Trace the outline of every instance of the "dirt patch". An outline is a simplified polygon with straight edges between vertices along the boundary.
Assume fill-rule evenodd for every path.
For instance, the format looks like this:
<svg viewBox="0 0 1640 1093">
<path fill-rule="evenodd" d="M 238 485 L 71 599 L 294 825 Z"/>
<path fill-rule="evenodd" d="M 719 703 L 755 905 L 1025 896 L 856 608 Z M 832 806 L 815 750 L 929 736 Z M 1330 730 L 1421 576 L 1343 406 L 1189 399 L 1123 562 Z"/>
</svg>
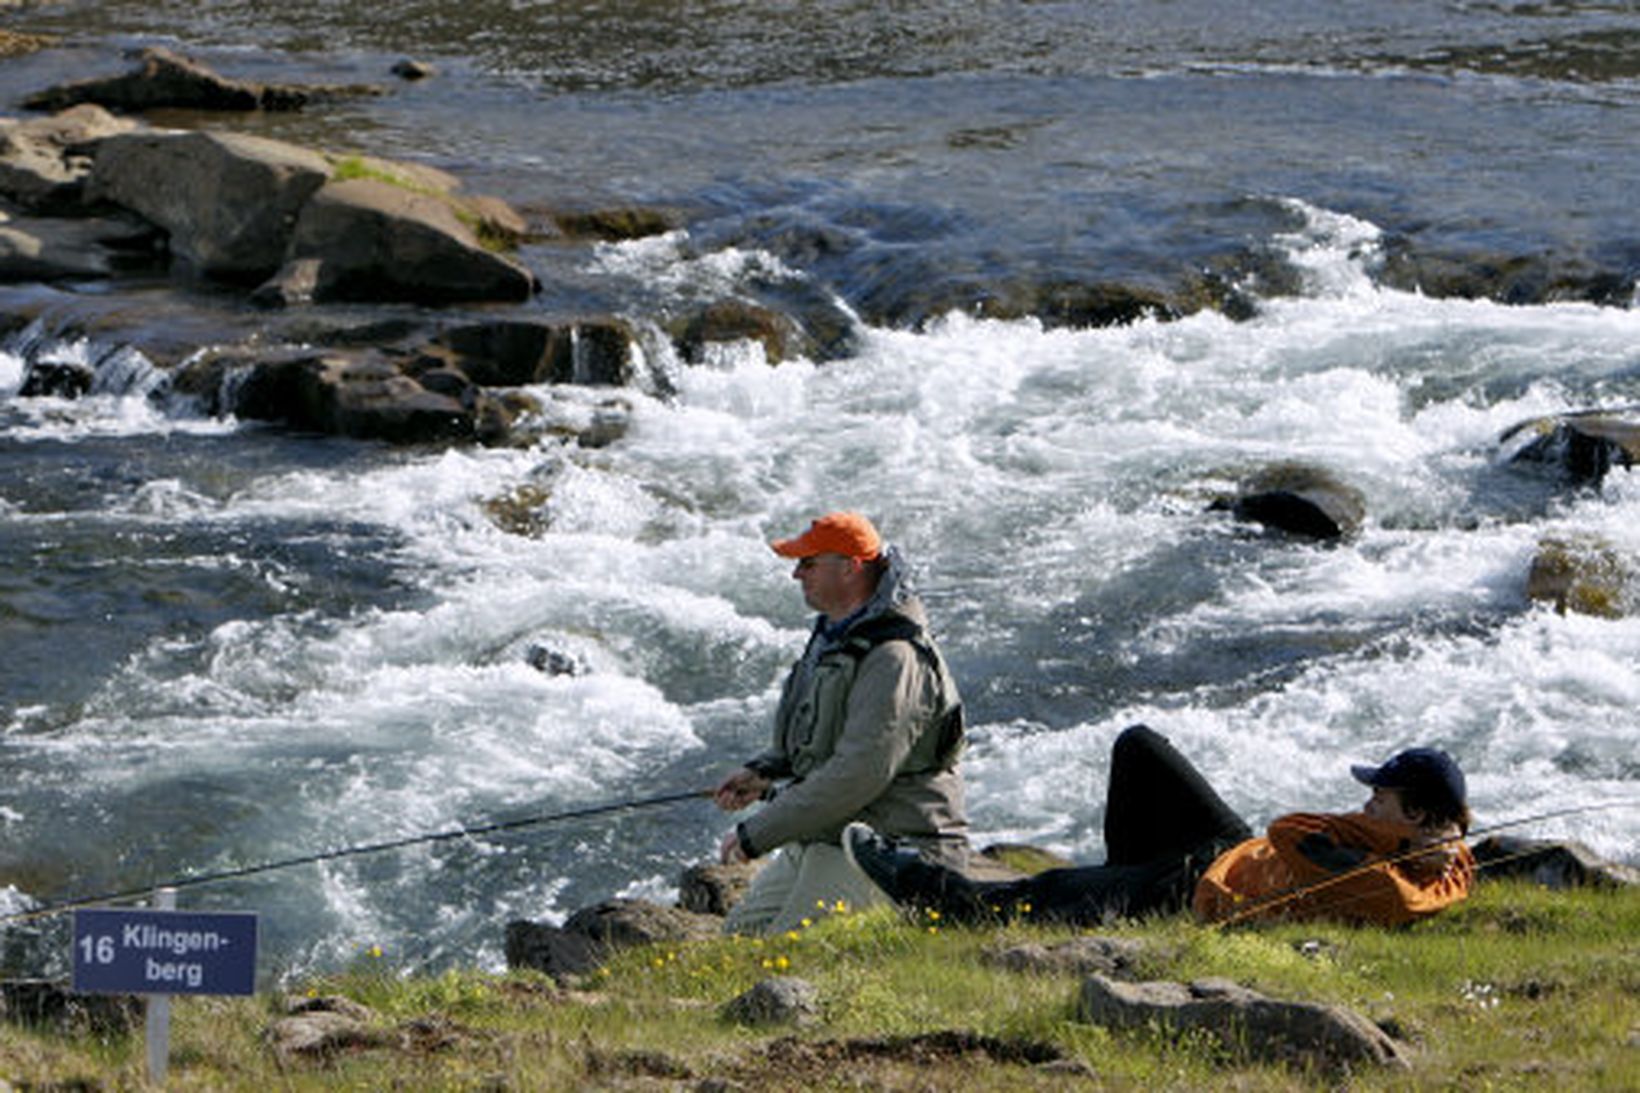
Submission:
<svg viewBox="0 0 1640 1093">
<path fill-rule="evenodd" d="M 644 1086 L 647 1081 L 701 1080 L 701 1088 L 732 1090 L 806 1090 L 835 1087 L 840 1080 L 850 1088 L 891 1089 L 942 1089 L 966 1086 L 960 1075 L 999 1066 L 1039 1068 L 1050 1085 L 1084 1070 L 1056 1046 L 1042 1041 L 989 1036 L 962 1030 L 941 1030 L 922 1034 L 825 1040 L 784 1037 L 732 1060 L 719 1058 L 704 1066 L 691 1066 L 665 1052 L 641 1051 L 611 1052 L 588 1050 L 585 1063 L 589 1077 Z"/>
</svg>

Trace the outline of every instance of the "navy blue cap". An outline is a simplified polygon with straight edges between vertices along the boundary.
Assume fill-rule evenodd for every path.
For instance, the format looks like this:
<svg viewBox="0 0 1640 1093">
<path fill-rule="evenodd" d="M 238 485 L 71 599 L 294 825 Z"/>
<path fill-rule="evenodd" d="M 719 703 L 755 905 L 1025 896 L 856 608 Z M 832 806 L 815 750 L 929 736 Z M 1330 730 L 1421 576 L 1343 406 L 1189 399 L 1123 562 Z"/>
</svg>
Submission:
<svg viewBox="0 0 1640 1093">
<path fill-rule="evenodd" d="M 1466 805 L 1466 780 L 1456 762 L 1443 750 L 1425 747 L 1416 747 L 1402 751 L 1380 766 L 1352 765 L 1351 771 L 1356 780 L 1370 786 L 1414 791 L 1427 799 L 1448 801 L 1455 813 Z"/>
</svg>

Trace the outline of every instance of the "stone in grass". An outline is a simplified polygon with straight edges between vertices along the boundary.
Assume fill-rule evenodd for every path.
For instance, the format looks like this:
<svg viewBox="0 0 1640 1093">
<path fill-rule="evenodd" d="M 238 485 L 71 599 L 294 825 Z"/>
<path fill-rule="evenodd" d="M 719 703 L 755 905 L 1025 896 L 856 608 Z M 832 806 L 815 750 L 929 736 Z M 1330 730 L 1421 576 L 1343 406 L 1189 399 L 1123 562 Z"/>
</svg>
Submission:
<svg viewBox="0 0 1640 1093">
<path fill-rule="evenodd" d="M 124 1035 L 141 1026 L 143 1007 L 139 998 L 129 995 L 78 994 L 69 989 L 66 984 L 46 979 L 18 979 L 0 981 L 0 1022 L 21 1026 L 49 1029 L 68 1036 L 84 1032 L 102 1036 Z"/>
<path fill-rule="evenodd" d="M 266 1032 L 266 1039 L 280 1059 L 326 1059 L 346 1052 L 391 1046 L 399 1042 L 396 1034 L 375 1024 L 375 1013 L 367 1007 L 343 996 L 314 997 L 287 1000 L 287 1015 L 274 1022 Z"/>
<path fill-rule="evenodd" d="M 1402 1047 L 1372 1021 L 1341 1006 L 1273 999 L 1224 979 L 1208 979 L 1186 984 L 1163 981 L 1122 983 L 1097 974 L 1085 979 L 1076 1009 L 1081 1020 L 1115 1029 L 1161 1026 L 1180 1032 L 1198 1031 L 1213 1037 L 1229 1052 L 1259 1060 L 1314 1067 L 1334 1074 L 1364 1066 L 1405 1068 L 1408 1064 Z"/>
<path fill-rule="evenodd" d="M 1128 978 L 1145 950 L 1144 943 L 1136 939 L 1092 936 L 1081 936 L 1049 946 L 1031 942 L 989 948 L 982 955 L 983 963 L 1010 971 L 1034 974 L 1098 974 Z"/>
<path fill-rule="evenodd" d="M 821 1017 L 818 990 L 808 981 L 795 977 L 775 977 L 760 982 L 724 1005 L 722 1015 L 728 1021 L 752 1027 L 811 1024 Z"/>
<path fill-rule="evenodd" d="M 687 868 L 681 875 L 679 889 L 679 905 L 685 909 L 696 913 L 725 916 L 743 897 L 752 880 L 765 863 L 760 860 L 743 863 L 722 863 L 714 862 L 698 863 Z"/>
<path fill-rule="evenodd" d="M 1474 845 L 1473 851 L 1484 877 L 1519 876 L 1530 878 L 1532 882 L 1553 889 L 1584 887 L 1623 888 L 1640 885 L 1640 869 L 1602 858 L 1585 844 L 1576 841 L 1539 840 L 1507 835 L 1493 835 Z"/>
<path fill-rule="evenodd" d="M 505 939 L 505 955 L 509 968 L 539 970 L 560 980 L 584 974 L 600 966 L 615 951 L 644 944 L 710 939 L 720 936 L 721 918 L 632 899 L 612 899 L 578 910 L 559 928 L 548 923 L 519 920 L 507 923 Z"/>
</svg>

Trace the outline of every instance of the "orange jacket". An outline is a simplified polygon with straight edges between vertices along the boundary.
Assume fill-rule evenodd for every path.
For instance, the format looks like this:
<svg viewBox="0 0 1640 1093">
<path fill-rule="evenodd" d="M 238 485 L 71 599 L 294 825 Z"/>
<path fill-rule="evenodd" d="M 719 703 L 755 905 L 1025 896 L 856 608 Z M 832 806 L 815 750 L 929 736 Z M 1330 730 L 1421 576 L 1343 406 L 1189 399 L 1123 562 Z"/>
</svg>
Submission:
<svg viewBox="0 0 1640 1093">
<path fill-rule="evenodd" d="M 1427 880 L 1403 863 L 1384 861 L 1408 849 L 1416 829 L 1370 818 L 1362 814 L 1296 814 L 1275 819 L 1264 837 L 1246 840 L 1216 858 L 1194 890 L 1193 910 L 1198 919 L 1206 921 L 1323 917 L 1358 923 L 1400 925 L 1439 911 L 1466 898 L 1474 879 L 1475 862 L 1467 847 L 1458 842 L 1456 858 L 1438 875 Z"/>
</svg>

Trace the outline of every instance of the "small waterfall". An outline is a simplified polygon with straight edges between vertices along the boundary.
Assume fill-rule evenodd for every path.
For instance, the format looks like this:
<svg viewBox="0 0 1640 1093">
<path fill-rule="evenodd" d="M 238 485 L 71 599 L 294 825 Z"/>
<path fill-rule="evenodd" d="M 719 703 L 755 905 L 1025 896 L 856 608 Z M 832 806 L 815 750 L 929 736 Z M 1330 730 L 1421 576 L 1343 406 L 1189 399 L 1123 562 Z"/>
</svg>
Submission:
<svg viewBox="0 0 1640 1093">
<path fill-rule="evenodd" d="M 51 328 L 43 319 L 36 319 L 0 342 L 0 353 L 16 361 L 16 380 L 5 393 L 15 397 L 48 397 L 75 398 L 88 395 L 143 399 L 169 410 L 170 375 L 133 346 L 122 343 L 111 344 Z"/>
</svg>

